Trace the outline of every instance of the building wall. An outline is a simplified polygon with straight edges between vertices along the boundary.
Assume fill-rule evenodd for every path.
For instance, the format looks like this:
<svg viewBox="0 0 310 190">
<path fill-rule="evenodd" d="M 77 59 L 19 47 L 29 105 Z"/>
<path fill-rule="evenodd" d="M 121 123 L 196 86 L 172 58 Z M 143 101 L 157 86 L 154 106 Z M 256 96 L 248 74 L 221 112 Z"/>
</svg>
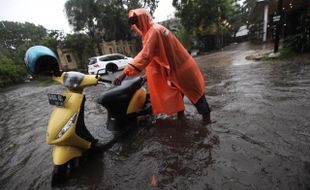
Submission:
<svg viewBox="0 0 310 190">
<path fill-rule="evenodd" d="M 135 43 L 133 40 L 129 41 L 121 41 L 123 40 L 117 41 L 114 40 L 109 42 L 104 42 L 100 43 L 101 48 L 103 52 L 103 54 L 120 53 L 129 56 L 133 56 L 137 53 L 133 50 L 135 49 L 134 47 Z M 98 57 L 100 54 L 97 48 L 95 48 L 95 52 Z"/>
<path fill-rule="evenodd" d="M 116 53 L 120 53 L 129 56 L 133 57 L 136 55 L 135 48 L 135 42 L 134 40 L 128 41 L 117 41 L 113 40 L 115 41 L 105 42 L 103 41 L 100 45 L 104 55 L 107 54 Z M 77 55 L 76 52 L 72 52 L 72 51 L 67 49 L 57 48 L 57 52 L 59 57 L 60 62 L 60 66 L 62 70 L 73 70 L 82 69 L 78 67 L 79 60 Z M 87 68 L 88 60 L 89 56 L 85 53 L 83 53 L 82 57 L 83 57 L 81 61 L 84 66 L 84 69 Z M 95 47 L 94 49 L 96 56 L 99 56 L 100 54 L 98 50 L 99 49 Z"/>
<path fill-rule="evenodd" d="M 57 48 L 57 51 L 60 63 L 60 68 L 65 71 L 70 70 L 76 70 L 78 67 L 78 60 L 76 54 L 70 50 L 67 49 L 63 49 Z"/>
<path fill-rule="evenodd" d="M 263 40 L 264 30 L 263 32 L 264 20 L 263 18 L 264 14 L 264 8 L 267 3 L 268 9 L 267 30 L 267 41 L 273 41 L 274 35 L 273 37 L 274 32 L 273 15 L 274 17 L 277 10 L 277 6 L 278 0 L 258 0 L 253 11 L 250 16 L 250 40 L 258 42 L 262 42 Z M 285 36 L 294 34 L 297 28 L 299 28 L 303 25 L 298 23 L 298 19 L 305 17 L 307 11 L 305 7 L 309 7 L 309 2 L 307 5 L 306 0 L 293 0 L 295 1 L 287 0 L 283 0 L 282 20 L 281 33 L 282 31 L 281 37 L 285 37 Z"/>
</svg>

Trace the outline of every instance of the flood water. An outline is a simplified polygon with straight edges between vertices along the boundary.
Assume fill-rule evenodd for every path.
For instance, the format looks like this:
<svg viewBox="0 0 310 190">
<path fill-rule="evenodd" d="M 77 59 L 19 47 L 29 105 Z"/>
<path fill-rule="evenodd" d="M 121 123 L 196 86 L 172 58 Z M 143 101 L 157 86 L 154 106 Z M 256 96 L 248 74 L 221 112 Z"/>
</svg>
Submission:
<svg viewBox="0 0 310 190">
<path fill-rule="evenodd" d="M 215 123 L 205 126 L 195 108 L 185 99 L 187 120 L 182 122 L 172 118 L 159 118 L 155 123 L 148 120 L 143 122 L 106 152 L 86 156 L 78 169 L 69 175 L 67 181 L 61 189 L 216 189 L 293 189 L 310 189 L 310 62 L 300 58 L 287 61 L 246 61 L 245 56 L 265 50 L 261 47 L 244 43 L 232 45 L 220 52 L 200 56 L 196 59 L 206 80 L 206 89 L 207 99 L 212 109 L 212 119 Z M 52 168 L 52 147 L 46 144 L 45 140 L 47 124 L 52 108 L 47 101 L 47 93 L 62 93 L 65 89 L 59 85 L 40 87 L 31 82 L 0 91 L 0 189 L 51 189 L 50 185 Z M 106 127 L 106 110 L 95 102 L 105 88 L 101 86 L 86 88 L 85 122 L 94 137 L 101 139 L 108 138 L 110 134 Z"/>
</svg>

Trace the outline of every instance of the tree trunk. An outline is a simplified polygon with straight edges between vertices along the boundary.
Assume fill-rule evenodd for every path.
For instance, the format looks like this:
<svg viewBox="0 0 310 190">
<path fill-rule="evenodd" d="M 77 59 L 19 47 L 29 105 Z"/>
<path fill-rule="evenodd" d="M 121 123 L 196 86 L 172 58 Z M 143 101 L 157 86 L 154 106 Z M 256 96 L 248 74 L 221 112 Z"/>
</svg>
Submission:
<svg viewBox="0 0 310 190">
<path fill-rule="evenodd" d="M 103 55 L 103 52 L 101 47 L 100 44 L 99 40 L 96 39 L 96 43 L 97 49 L 100 55 Z"/>
</svg>

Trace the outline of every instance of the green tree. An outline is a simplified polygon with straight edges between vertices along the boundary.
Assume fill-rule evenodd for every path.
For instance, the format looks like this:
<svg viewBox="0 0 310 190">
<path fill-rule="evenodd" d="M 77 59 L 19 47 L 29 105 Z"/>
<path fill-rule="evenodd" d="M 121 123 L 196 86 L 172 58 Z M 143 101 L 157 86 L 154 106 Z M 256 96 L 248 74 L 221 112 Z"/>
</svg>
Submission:
<svg viewBox="0 0 310 190">
<path fill-rule="evenodd" d="M 32 46 L 35 45 L 43 44 L 45 39 L 49 36 L 46 29 L 42 26 L 37 26 L 31 23 L 22 23 L 5 21 L 1 21 L 0 24 L 0 87 L 6 86 L 10 84 L 23 81 L 27 75 L 26 69 L 24 65 L 24 56 L 27 49 Z"/>
<path fill-rule="evenodd" d="M 149 11 L 152 16 L 155 11 L 158 5 L 159 0 L 121 0 L 121 2 L 125 5 L 126 5 L 128 10 L 136 8 L 142 8 L 140 7 L 147 8 L 148 8 Z"/>
<path fill-rule="evenodd" d="M 177 9 L 176 16 L 180 18 L 182 23 L 186 30 L 187 30 L 191 33 L 200 33 L 209 32 L 212 28 L 214 24 L 216 24 L 224 18 L 228 18 L 231 14 L 233 9 L 232 8 L 232 0 L 207 0 L 209 1 L 201 0 L 173 0 L 173 6 Z"/>
<path fill-rule="evenodd" d="M 26 75 L 26 71 L 25 67 L 18 64 L 16 64 L 15 60 L 11 58 L 5 56 L 1 56 L 0 59 L 0 88 L 1 88 L 13 83 L 20 82 L 24 79 Z"/>
<path fill-rule="evenodd" d="M 116 40 L 127 39 L 129 34 L 130 34 L 130 29 L 127 20 L 127 11 L 124 6 L 125 4 L 121 3 L 121 1 L 111 0 L 110 0 L 105 2 L 106 3 L 102 6 L 98 20 L 98 27 L 103 39 L 107 41 Z"/>
<path fill-rule="evenodd" d="M 180 22 L 180 19 L 174 18 L 176 19 L 170 19 L 162 22 L 163 27 L 164 26 L 171 31 L 182 44 L 186 49 L 190 50 L 192 45 L 191 40 L 191 36 L 188 32 Z"/>
<path fill-rule="evenodd" d="M 99 43 L 101 39 L 100 40 L 99 31 L 103 29 L 102 28 L 98 28 L 97 21 L 99 17 L 100 12 L 102 8 L 102 0 L 68 0 L 65 4 L 65 10 L 69 23 L 73 28 L 74 31 L 77 32 L 83 31 L 87 31 L 92 40 L 92 42 L 96 44 L 99 52 L 99 53 L 103 54 Z"/>
<path fill-rule="evenodd" d="M 149 8 L 152 14 L 155 10 L 158 4 L 158 0 L 68 0 L 65 4 L 65 9 L 66 13 L 69 23 L 73 28 L 75 32 L 86 32 L 92 40 L 92 43 L 97 44 L 98 51 L 102 53 L 99 43 L 103 40 L 109 41 L 110 40 L 116 40 L 128 38 L 130 33 L 130 29 L 127 22 L 127 17 L 128 9 L 141 7 L 145 7 Z"/>
<path fill-rule="evenodd" d="M 40 45 L 42 45 L 48 47 L 55 52 L 57 51 L 57 48 L 61 42 L 65 39 L 65 35 L 62 31 L 56 30 L 50 30 L 49 32 L 48 30 L 48 35 L 41 40 Z"/>
<path fill-rule="evenodd" d="M 37 26 L 31 23 L 25 22 L 27 23 L 22 23 L 6 21 L 0 21 L 0 47 L 3 48 L 15 49 L 19 46 L 26 42 L 31 41 L 35 43 L 39 42 L 41 39 L 47 35 L 47 30 L 42 26 L 41 25 Z"/>
<path fill-rule="evenodd" d="M 177 0 L 173 0 L 173 6 L 177 9 L 176 16 L 180 18 L 181 22 L 185 29 L 190 34 L 197 38 L 197 44 L 205 49 L 206 45 L 211 46 L 215 46 L 218 48 L 222 47 L 224 43 L 224 37 L 227 36 L 229 37 L 232 30 L 232 26 L 230 22 L 231 17 L 234 13 L 233 4 L 233 0 Z M 216 41 L 212 40 L 215 36 Z M 213 45 L 209 43 L 215 43 Z"/>
<path fill-rule="evenodd" d="M 31 46 L 41 44 L 42 40 L 48 36 L 47 30 L 42 26 L 38 26 L 28 22 L 24 23 L 4 21 L 0 21 L 0 49 L 1 55 L 10 59 L 14 60 L 14 64 L 22 64 L 23 68 L 23 58 L 26 50 Z"/>
<path fill-rule="evenodd" d="M 62 47 L 69 49 L 70 49 L 77 52 L 77 54 L 79 61 L 79 68 L 84 69 L 85 69 L 85 63 L 83 63 L 83 55 L 93 55 L 92 46 L 91 40 L 88 35 L 81 33 L 76 33 L 74 34 L 68 34 L 64 39 L 62 43 Z"/>
<path fill-rule="evenodd" d="M 243 8 L 240 4 L 236 2 L 233 6 L 233 12 L 231 16 L 229 18 L 229 22 L 231 25 L 230 29 L 231 29 L 234 36 L 235 36 L 241 26 L 245 25 L 246 22 L 244 16 L 243 12 Z"/>
<path fill-rule="evenodd" d="M 247 20 L 255 7 L 257 0 L 246 0 L 243 2 L 242 9 L 245 20 L 246 18 Z"/>
</svg>

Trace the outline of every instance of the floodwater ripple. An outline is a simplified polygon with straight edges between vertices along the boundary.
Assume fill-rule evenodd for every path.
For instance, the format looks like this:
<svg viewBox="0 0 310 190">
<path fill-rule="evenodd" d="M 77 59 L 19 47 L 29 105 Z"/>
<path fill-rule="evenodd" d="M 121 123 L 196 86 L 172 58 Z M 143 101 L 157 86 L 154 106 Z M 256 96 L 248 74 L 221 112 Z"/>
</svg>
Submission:
<svg viewBox="0 0 310 190">
<path fill-rule="evenodd" d="M 258 47 L 244 44 L 234 44 L 222 51 L 197 57 L 197 61 L 206 80 L 206 90 L 207 98 L 212 110 L 212 118 L 215 122 L 208 126 L 201 123 L 201 117 L 187 98 L 185 99 L 187 120 L 179 121 L 172 117 L 160 117 L 155 123 L 148 120 L 143 121 L 105 153 L 85 156 L 79 168 L 68 176 L 64 189 L 232 189 L 310 189 L 310 183 L 310 85 L 310 63 L 299 60 L 259 62 L 244 60 L 244 57 L 256 51 Z M 48 104 L 46 93 L 62 93 L 65 89 L 59 85 L 53 85 L 46 87 L 39 87 L 32 83 L 27 83 L 0 91 L 0 189 L 51 189 L 50 184 L 52 168 L 52 147 L 45 143 L 47 122 L 53 107 Z M 105 88 L 101 86 L 86 88 L 85 121 L 87 127 L 96 138 L 107 139 L 112 135 L 106 128 L 107 111 L 95 102 Z"/>
</svg>

